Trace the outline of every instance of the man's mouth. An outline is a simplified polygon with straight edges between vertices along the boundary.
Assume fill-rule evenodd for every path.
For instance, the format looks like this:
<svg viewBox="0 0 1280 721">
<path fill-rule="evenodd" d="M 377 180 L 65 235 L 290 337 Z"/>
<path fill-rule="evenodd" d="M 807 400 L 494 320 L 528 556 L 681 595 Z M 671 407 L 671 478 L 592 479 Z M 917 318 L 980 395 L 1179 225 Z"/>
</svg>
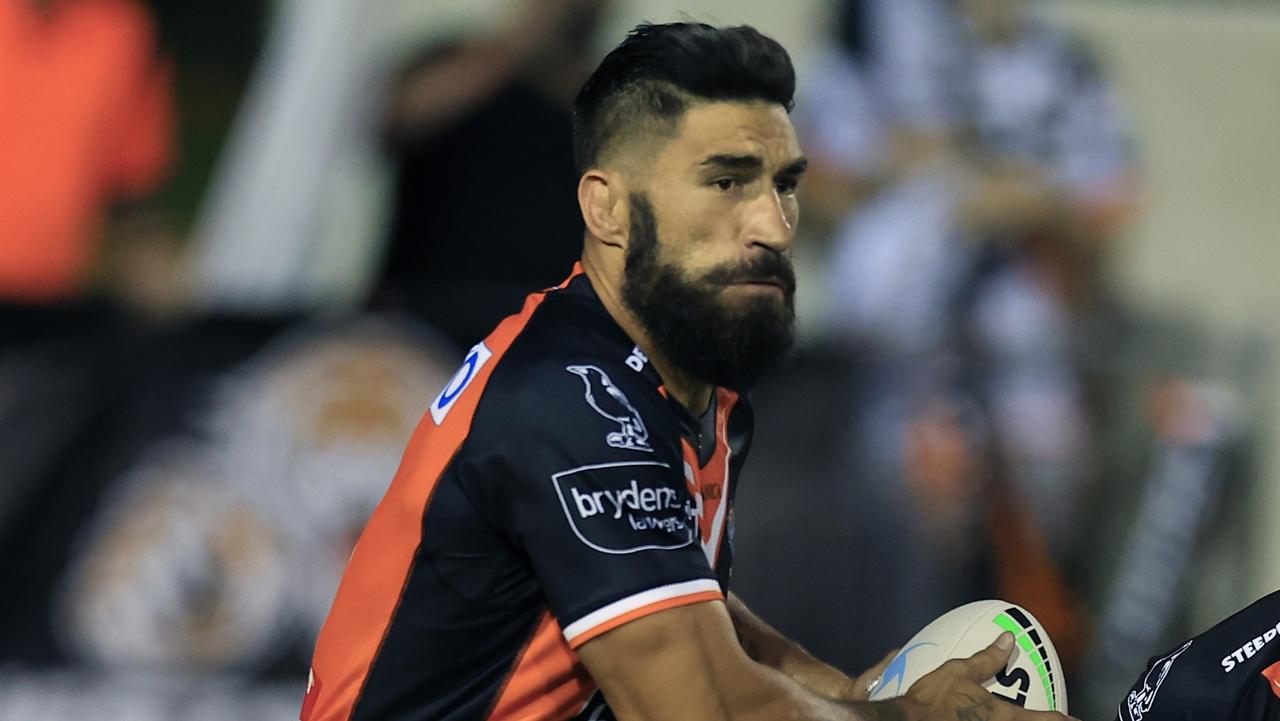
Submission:
<svg viewBox="0 0 1280 721">
<path fill-rule="evenodd" d="M 768 276 L 764 277 L 757 277 L 741 278 L 732 282 L 731 285 L 742 287 L 766 289 L 775 289 L 784 294 L 787 294 L 791 292 L 789 285 L 784 279 L 774 276 Z"/>
</svg>

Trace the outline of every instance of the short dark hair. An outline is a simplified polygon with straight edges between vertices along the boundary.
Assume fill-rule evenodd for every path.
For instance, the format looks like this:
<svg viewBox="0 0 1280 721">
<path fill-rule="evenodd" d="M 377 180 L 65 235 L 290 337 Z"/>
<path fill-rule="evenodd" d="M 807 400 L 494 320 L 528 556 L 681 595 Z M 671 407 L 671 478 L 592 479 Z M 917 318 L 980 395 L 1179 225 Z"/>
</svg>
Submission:
<svg viewBox="0 0 1280 721">
<path fill-rule="evenodd" d="M 668 24 L 641 24 L 631 31 L 623 42 L 608 54 L 588 79 L 574 101 L 573 124 L 575 162 L 581 172 L 594 165 L 616 140 L 638 131 L 671 131 L 692 101 L 765 101 L 779 104 L 790 112 L 794 105 L 795 73 L 789 54 L 779 43 L 749 26 L 718 28 L 702 23 L 683 22 Z"/>
</svg>

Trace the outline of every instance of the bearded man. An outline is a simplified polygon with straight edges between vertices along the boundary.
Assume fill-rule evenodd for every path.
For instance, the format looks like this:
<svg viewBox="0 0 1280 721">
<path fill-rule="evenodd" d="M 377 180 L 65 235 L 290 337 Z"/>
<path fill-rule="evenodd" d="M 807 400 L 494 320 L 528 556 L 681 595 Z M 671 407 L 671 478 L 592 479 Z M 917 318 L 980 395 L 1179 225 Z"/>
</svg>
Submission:
<svg viewBox="0 0 1280 721">
<path fill-rule="evenodd" d="M 577 194 L 586 228 L 582 260 L 561 287 L 535 294 L 474 349 L 423 418 L 387 494 L 358 542 L 315 652 L 303 721 L 369 720 L 644 721 L 942 719 L 1048 721 L 1061 715 L 1030 713 L 996 700 L 979 687 L 1008 661 L 1012 637 L 920 680 L 907 698 L 873 704 L 865 701 L 870 672 L 855 680 L 822 663 L 757 619 L 728 590 L 734 522 L 732 504 L 754 425 L 744 391 L 785 356 L 792 340 L 794 276 L 788 254 L 799 217 L 795 188 L 806 167 L 789 117 L 796 78 L 786 50 L 753 29 L 683 23 L 640 26 L 600 64 L 575 100 L 575 145 L 580 177 Z"/>
</svg>

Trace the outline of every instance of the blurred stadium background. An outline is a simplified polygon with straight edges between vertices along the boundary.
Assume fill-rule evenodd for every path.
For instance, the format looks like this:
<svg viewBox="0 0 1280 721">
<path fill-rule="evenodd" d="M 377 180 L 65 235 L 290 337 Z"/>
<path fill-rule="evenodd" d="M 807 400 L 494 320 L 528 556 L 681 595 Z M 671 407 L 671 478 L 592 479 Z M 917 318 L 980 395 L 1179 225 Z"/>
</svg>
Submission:
<svg viewBox="0 0 1280 721">
<path fill-rule="evenodd" d="M 868 666 L 939 613 L 975 597 L 1008 597 L 1040 615 L 1063 651 L 1074 715 L 1105 720 L 1149 655 L 1280 586 L 1280 380 L 1274 352 L 1280 320 L 1280 81 L 1280 2 L 1208 0 L 253 0 L 3 0 L 0 16 L 0 474 L 0 720 L 296 719 L 311 645 L 353 539 L 393 472 L 409 432 L 467 348 L 524 293 L 560 279 L 578 252 L 566 105 L 583 73 L 636 22 L 686 19 L 753 24 L 791 50 L 801 79 L 796 123 L 815 168 L 802 194 L 801 344 L 792 366 L 757 390 L 758 439 L 738 504 L 736 588 L 763 616 L 848 672 Z"/>
</svg>

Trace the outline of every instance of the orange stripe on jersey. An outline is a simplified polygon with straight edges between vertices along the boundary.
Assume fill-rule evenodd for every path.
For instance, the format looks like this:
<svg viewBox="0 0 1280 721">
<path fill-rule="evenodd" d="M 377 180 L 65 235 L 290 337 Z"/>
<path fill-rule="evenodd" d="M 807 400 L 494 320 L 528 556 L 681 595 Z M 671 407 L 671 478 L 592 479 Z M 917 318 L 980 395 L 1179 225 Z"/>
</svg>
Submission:
<svg viewBox="0 0 1280 721">
<path fill-rule="evenodd" d="M 596 686 L 574 652 L 565 641 L 560 627 L 549 611 L 545 611 L 535 633 L 521 655 L 488 717 L 488 721 L 514 721 L 532 718 L 558 721 L 571 718 L 578 713 L 596 690 Z"/>
<path fill-rule="evenodd" d="M 733 409 L 740 397 L 735 392 L 721 388 L 716 390 L 717 395 L 715 427 L 716 447 L 706 466 L 700 466 L 697 449 L 686 439 L 682 442 L 686 468 L 692 472 L 692 478 L 686 478 L 690 485 L 690 491 L 699 499 L 701 510 L 699 526 L 703 549 L 712 568 L 716 567 L 726 520 L 728 501 L 731 452 L 728 437 L 728 420 Z"/>
<path fill-rule="evenodd" d="M 648 615 L 673 608 L 709 601 L 724 601 L 724 595 L 718 591 L 707 591 L 663 600 L 641 607 L 603 623 L 574 638 L 570 645 L 575 650 L 587 642 L 611 630 Z"/>
<path fill-rule="evenodd" d="M 1262 671 L 1262 675 L 1269 680 L 1269 687 L 1276 696 L 1280 698 L 1280 661 Z"/>
<path fill-rule="evenodd" d="M 520 313 L 506 318 L 483 342 L 492 355 L 461 390 L 438 426 L 428 413 L 418 425 L 388 491 L 375 510 L 354 549 L 327 620 L 317 640 L 312 669 L 317 692 L 301 721 L 345 721 L 351 717 L 402 599 L 421 540 L 422 522 L 438 481 L 467 436 L 483 390 L 495 367 L 546 296 L 536 293 L 528 298 Z M 575 265 L 575 276 L 582 270 Z"/>
<path fill-rule="evenodd" d="M 566 289 L 575 277 L 584 273 L 580 260 L 573 265 L 570 275 L 560 284 L 553 289 Z M 548 288 L 547 291 L 552 290 L 552 288 Z"/>
</svg>

